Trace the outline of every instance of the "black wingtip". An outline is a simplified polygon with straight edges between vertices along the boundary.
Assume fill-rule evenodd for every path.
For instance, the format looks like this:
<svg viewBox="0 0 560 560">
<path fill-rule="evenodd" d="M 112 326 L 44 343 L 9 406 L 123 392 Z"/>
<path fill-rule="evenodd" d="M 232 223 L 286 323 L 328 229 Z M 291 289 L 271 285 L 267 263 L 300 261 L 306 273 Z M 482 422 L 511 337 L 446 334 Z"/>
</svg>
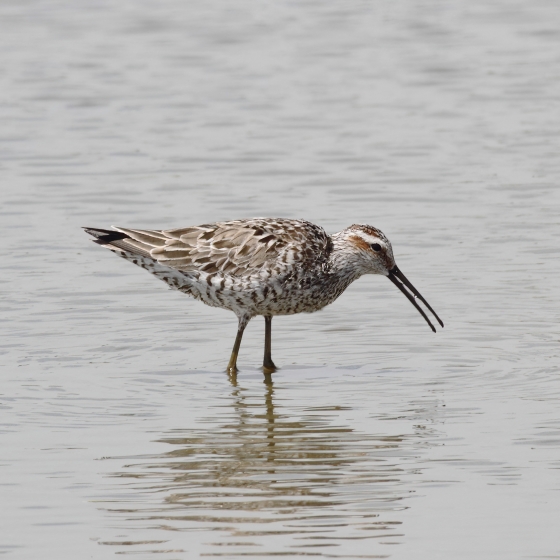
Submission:
<svg viewBox="0 0 560 560">
<path fill-rule="evenodd" d="M 101 245 L 106 245 L 112 242 L 128 238 L 129 236 L 121 232 L 116 231 L 112 230 L 106 230 L 97 228 L 83 227 L 86 232 L 96 238 L 92 241 Z"/>
</svg>

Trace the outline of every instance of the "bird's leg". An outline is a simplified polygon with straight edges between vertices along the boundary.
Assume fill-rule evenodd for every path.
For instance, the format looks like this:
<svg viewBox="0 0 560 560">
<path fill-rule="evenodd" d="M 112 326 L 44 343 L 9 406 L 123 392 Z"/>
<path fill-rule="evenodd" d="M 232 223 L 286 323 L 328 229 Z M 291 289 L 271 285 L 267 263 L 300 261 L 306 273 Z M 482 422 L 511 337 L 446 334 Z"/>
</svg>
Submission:
<svg viewBox="0 0 560 560">
<path fill-rule="evenodd" d="M 265 346 L 264 351 L 263 370 L 266 377 L 267 373 L 269 375 L 277 370 L 277 369 L 271 358 L 271 326 L 272 316 L 265 316 Z"/>
<path fill-rule="evenodd" d="M 228 374 L 233 375 L 237 375 L 237 359 L 242 339 L 243 333 L 251 317 L 241 316 L 237 319 L 239 319 L 237 335 L 235 341 L 234 345 L 227 368 Z"/>
</svg>

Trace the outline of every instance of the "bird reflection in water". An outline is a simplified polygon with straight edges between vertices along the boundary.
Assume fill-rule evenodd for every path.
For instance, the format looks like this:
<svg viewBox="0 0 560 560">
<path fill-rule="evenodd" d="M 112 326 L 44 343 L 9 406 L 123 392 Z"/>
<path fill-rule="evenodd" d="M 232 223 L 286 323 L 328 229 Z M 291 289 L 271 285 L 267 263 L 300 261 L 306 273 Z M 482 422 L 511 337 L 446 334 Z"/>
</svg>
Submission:
<svg viewBox="0 0 560 560">
<path fill-rule="evenodd" d="M 382 544 L 398 544 L 401 538 L 399 512 L 408 507 L 403 498 L 410 496 L 410 476 L 415 467 L 407 460 L 418 453 L 419 445 L 425 445 L 426 431 L 397 435 L 378 435 L 359 433 L 346 426 L 334 424 L 344 407 L 307 406 L 295 409 L 292 402 L 282 400 L 283 385 L 276 390 L 270 376 L 265 377 L 264 391 L 241 387 L 235 376 L 230 376 L 231 389 L 227 404 L 216 407 L 207 428 L 174 430 L 158 441 L 170 445 L 171 449 L 140 464 L 129 465 L 118 477 L 134 478 L 135 509 L 126 509 L 128 520 L 143 524 L 143 529 L 154 528 L 188 532 L 213 531 L 209 547 L 220 546 L 220 555 L 233 546 L 237 555 L 263 546 L 275 552 L 305 550 L 307 554 L 316 548 L 352 544 L 351 550 L 370 551 Z"/>
</svg>

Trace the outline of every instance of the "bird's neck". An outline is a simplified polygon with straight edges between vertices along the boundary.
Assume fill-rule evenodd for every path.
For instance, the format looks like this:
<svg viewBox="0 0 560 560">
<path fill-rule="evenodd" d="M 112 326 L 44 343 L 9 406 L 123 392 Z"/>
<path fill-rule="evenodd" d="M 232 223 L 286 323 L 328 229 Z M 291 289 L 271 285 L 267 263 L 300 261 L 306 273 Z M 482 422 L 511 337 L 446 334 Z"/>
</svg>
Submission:
<svg viewBox="0 0 560 560">
<path fill-rule="evenodd" d="M 347 286 L 367 272 L 363 265 L 361 260 L 358 255 L 354 252 L 346 239 L 345 231 L 331 235 L 333 247 L 329 257 L 329 273 L 347 285 Z"/>
</svg>

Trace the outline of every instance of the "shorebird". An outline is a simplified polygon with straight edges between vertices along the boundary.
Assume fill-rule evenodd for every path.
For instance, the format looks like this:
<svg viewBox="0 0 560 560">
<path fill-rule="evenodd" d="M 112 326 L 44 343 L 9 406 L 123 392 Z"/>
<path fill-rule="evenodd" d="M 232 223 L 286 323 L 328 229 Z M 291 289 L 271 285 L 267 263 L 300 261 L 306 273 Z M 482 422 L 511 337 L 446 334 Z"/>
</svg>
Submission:
<svg viewBox="0 0 560 560">
<path fill-rule="evenodd" d="M 253 317 L 263 315 L 265 320 L 265 342 L 263 368 L 266 375 L 277 370 L 271 358 L 271 322 L 273 316 L 317 311 L 336 300 L 352 282 L 365 274 L 378 274 L 388 277 L 416 308 L 435 333 L 435 328 L 415 298 L 421 300 L 443 328 L 443 323 L 427 302 L 396 266 L 390 241 L 380 230 L 372 226 L 355 224 L 333 235 L 328 235 L 323 228 L 304 220 L 273 218 L 257 218 L 207 224 L 177 229 L 159 230 L 139 230 L 112 226 L 112 230 L 93 228 L 83 228 L 95 238 L 94 242 L 145 269 L 174 288 L 195 298 L 208 305 L 232 310 L 238 318 L 237 334 L 227 369 L 232 376 L 237 373 L 237 360 L 244 329 Z"/>
</svg>

